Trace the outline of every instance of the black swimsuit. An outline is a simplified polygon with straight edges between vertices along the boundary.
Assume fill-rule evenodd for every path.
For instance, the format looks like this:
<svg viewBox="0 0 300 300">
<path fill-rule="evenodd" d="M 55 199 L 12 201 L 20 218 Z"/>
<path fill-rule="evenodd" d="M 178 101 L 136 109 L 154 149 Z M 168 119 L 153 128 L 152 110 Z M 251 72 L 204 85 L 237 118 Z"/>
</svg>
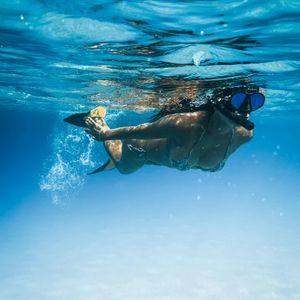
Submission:
<svg viewBox="0 0 300 300">
<path fill-rule="evenodd" d="M 229 142 L 226 149 L 223 160 L 220 162 L 215 166 L 211 168 L 205 168 L 197 166 L 198 167 L 190 167 L 189 160 L 191 154 L 196 145 L 201 141 L 206 131 L 204 130 L 200 138 L 194 144 L 191 150 L 187 156 L 186 158 L 179 160 L 172 160 L 171 163 L 171 167 L 182 171 L 192 169 L 200 169 L 204 171 L 216 172 L 217 171 L 221 170 L 224 166 L 226 162 L 230 146 L 234 135 L 234 131 L 232 129 L 232 134 Z M 147 151 L 143 148 L 139 147 L 135 147 L 130 144 L 127 145 L 127 146 L 129 150 L 135 153 L 140 158 L 147 160 Z M 148 161 L 146 162 L 149 164 L 160 165 L 160 164 Z"/>
</svg>

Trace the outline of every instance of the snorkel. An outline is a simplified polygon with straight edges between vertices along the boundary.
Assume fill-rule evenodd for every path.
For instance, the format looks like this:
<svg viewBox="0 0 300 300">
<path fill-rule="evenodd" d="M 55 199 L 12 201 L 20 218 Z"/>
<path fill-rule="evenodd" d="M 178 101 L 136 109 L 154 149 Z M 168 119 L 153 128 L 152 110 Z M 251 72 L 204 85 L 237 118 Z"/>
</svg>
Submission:
<svg viewBox="0 0 300 300">
<path fill-rule="evenodd" d="M 237 92 L 231 96 L 229 101 L 227 96 L 225 99 L 221 98 L 215 103 L 215 107 L 228 118 L 244 127 L 249 130 L 253 130 L 255 124 L 249 120 L 250 113 L 260 108 L 264 105 L 265 99 L 264 95 L 258 92 L 253 93 L 251 94 L 247 94 L 243 92 Z"/>
</svg>

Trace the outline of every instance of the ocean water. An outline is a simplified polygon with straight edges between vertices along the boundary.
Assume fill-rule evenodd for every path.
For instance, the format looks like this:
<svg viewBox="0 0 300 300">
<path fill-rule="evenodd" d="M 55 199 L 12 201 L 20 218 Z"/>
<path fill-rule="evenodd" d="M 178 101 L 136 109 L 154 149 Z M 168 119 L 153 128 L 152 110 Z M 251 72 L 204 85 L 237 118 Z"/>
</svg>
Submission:
<svg viewBox="0 0 300 300">
<path fill-rule="evenodd" d="M 219 300 L 296 300 L 300 299 L 300 84 L 300 51 L 299 36 L 300 2 L 293 0 L 258 1 L 254 0 L 194 1 L 96 1 L 0 0 L 0 142 L 0 300 L 42 299 L 169 300 L 188 300 L 192 299 Z M 165 102 L 183 97 L 197 97 L 227 85 L 234 85 L 241 80 L 263 88 L 266 95 L 266 104 L 262 109 L 252 114 L 251 118 L 256 125 L 253 139 L 242 147 L 229 158 L 223 170 L 213 173 L 196 170 L 181 171 L 155 166 L 147 166 L 130 175 L 121 175 L 116 170 L 89 176 L 85 175 L 106 161 L 107 156 L 101 143 L 89 138 L 82 129 L 66 124 L 62 119 L 73 113 L 86 111 L 98 105 L 104 105 L 108 110 L 107 122 L 113 127 L 145 123 Z"/>
</svg>

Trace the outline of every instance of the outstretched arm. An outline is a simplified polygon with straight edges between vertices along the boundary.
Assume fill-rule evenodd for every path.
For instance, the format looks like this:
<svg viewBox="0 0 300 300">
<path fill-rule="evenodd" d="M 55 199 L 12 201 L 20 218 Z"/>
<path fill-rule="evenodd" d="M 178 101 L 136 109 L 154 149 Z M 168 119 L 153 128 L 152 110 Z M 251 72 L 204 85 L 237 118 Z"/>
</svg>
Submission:
<svg viewBox="0 0 300 300">
<path fill-rule="evenodd" d="M 86 123 L 89 128 L 88 131 L 91 134 L 98 140 L 102 141 L 106 140 L 129 139 L 145 139 L 168 138 L 182 138 L 187 134 L 189 130 L 195 127 L 202 127 L 198 119 L 197 114 L 193 113 L 184 113 L 180 114 L 175 114 L 167 116 L 156 121 L 151 123 L 146 123 L 136 126 L 123 127 L 114 129 L 110 129 L 102 123 L 102 125 L 91 118 L 87 118 Z"/>
</svg>

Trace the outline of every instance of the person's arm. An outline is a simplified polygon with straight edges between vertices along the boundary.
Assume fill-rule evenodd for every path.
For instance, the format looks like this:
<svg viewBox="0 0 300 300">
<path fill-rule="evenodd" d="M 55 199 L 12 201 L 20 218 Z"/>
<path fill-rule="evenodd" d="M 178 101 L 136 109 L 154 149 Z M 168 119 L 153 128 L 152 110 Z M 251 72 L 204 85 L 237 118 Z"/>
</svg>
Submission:
<svg viewBox="0 0 300 300">
<path fill-rule="evenodd" d="M 136 126 L 123 127 L 114 129 L 110 129 L 105 126 L 101 126 L 101 125 L 91 118 L 87 118 L 86 123 L 89 128 L 88 132 L 94 136 L 98 140 L 102 141 L 106 140 L 129 139 L 145 139 L 168 138 L 181 138 L 188 133 L 189 129 L 191 129 L 195 126 L 200 124 L 194 122 L 195 117 L 191 114 L 187 113 L 188 114 L 176 114 L 167 116 L 156 121 L 151 123 L 146 123 Z"/>
</svg>

